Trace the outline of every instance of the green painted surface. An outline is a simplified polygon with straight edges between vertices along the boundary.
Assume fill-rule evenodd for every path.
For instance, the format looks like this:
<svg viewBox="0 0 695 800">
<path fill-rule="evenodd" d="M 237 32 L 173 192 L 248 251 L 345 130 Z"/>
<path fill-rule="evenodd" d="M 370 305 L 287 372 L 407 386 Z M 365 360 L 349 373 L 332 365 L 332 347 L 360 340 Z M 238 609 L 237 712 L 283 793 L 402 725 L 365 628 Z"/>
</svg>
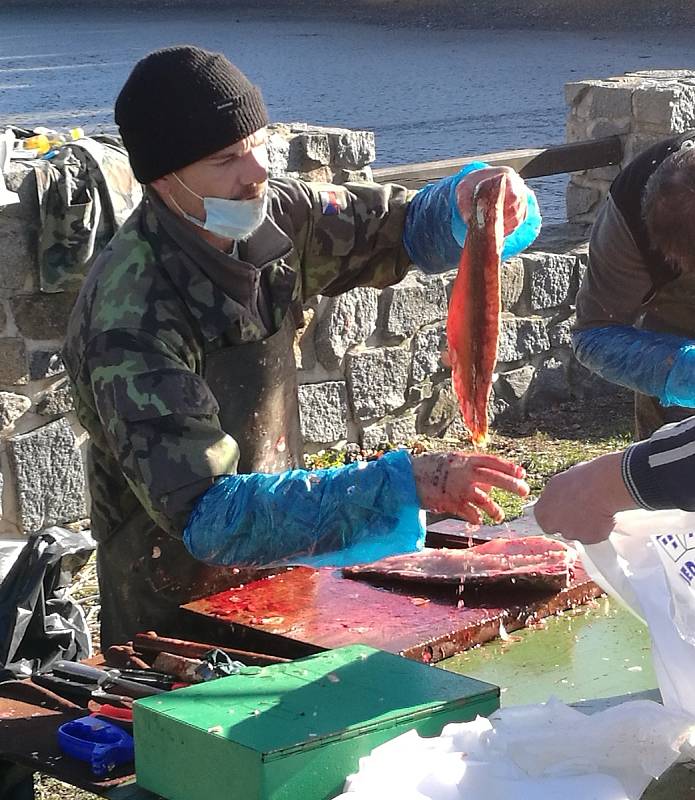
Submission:
<svg viewBox="0 0 695 800">
<path fill-rule="evenodd" d="M 543 628 L 527 629 L 510 634 L 510 641 L 497 640 L 442 662 L 438 666 L 499 685 L 501 690 L 501 705 L 509 705 L 542 702 L 552 695 L 567 703 L 584 699 L 628 694 L 654 688 L 657 684 L 651 661 L 649 639 L 646 629 L 630 613 L 613 601 L 601 597 L 597 602 L 547 620 Z"/>
<path fill-rule="evenodd" d="M 357 769 L 359 760 L 376 746 L 413 728 L 425 736 L 438 735 L 445 723 L 466 721 L 492 712 L 499 706 L 498 687 L 357 644 L 286 664 L 249 668 L 236 675 L 135 702 L 136 779 L 141 786 L 172 800 L 245 798 L 249 800 L 323 800 L 338 794 L 346 776 Z"/>
</svg>

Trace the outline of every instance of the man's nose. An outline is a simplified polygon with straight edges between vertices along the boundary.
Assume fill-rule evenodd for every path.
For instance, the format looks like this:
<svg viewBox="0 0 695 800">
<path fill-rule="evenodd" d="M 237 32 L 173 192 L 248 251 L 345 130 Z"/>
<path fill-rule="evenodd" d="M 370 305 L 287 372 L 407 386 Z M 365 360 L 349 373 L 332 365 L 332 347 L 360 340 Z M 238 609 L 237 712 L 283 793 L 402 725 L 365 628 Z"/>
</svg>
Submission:
<svg viewBox="0 0 695 800">
<path fill-rule="evenodd" d="M 249 184 L 263 184 L 268 178 L 268 157 L 266 145 L 262 145 L 251 149 L 244 157 L 244 183 Z"/>
</svg>

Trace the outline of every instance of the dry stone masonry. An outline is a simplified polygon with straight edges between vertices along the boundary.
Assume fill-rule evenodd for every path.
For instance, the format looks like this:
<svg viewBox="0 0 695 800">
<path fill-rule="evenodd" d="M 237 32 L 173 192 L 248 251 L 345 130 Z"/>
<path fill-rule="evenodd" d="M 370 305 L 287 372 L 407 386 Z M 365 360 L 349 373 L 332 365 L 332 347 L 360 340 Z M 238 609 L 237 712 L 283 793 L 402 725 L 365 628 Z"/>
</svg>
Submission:
<svg viewBox="0 0 695 800">
<path fill-rule="evenodd" d="M 455 272 L 428 277 L 414 269 L 401 284 L 381 291 L 363 287 L 336 298 L 317 298 L 308 305 L 296 345 L 302 425 L 308 451 L 350 440 L 371 448 L 384 441 L 409 442 L 421 435 L 464 435 L 448 369 L 442 364 L 448 296 Z M 13 161 L 6 181 L 10 190 L 18 192 L 22 203 L 0 209 L 0 535 L 19 535 L 84 518 L 88 512 L 82 455 L 86 438 L 75 419 L 60 350 L 74 295 L 68 292 L 49 294 L 40 292 L 37 259 L 39 218 L 33 173 L 29 165 Z M 571 331 L 574 297 L 587 262 L 586 229 L 618 168 L 608 168 L 574 176 L 567 193 L 569 224 L 547 228 L 532 251 L 506 262 L 502 268 L 503 315 L 491 417 L 511 420 L 575 396 L 586 396 L 607 388 L 578 365 L 571 355 Z M 618 78 L 569 84 L 567 88 L 569 141 L 619 133 L 626 137 L 628 158 L 659 137 L 694 124 L 695 73 L 635 73 Z M 273 126 L 270 138 L 271 172 L 336 183 L 369 179 L 375 155 L 374 135 L 370 132 L 290 124 Z"/>
<path fill-rule="evenodd" d="M 572 142 L 615 135 L 623 136 L 624 152 L 622 164 L 574 174 L 567 189 L 567 220 L 579 223 L 593 221 L 600 203 L 621 167 L 646 148 L 672 133 L 680 133 L 695 126 L 695 71 L 683 69 L 628 72 L 624 75 L 598 80 L 584 80 L 565 84 L 565 95 L 569 110 L 567 125 L 567 141 Z"/>
</svg>

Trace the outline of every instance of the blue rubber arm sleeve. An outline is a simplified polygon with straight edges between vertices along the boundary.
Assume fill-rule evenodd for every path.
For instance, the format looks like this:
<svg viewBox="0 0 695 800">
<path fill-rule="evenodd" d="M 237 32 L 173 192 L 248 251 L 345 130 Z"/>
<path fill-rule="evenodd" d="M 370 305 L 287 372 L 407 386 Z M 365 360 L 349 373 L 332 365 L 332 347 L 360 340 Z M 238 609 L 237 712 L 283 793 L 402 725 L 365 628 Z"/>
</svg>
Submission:
<svg viewBox="0 0 695 800">
<path fill-rule="evenodd" d="M 695 341 L 680 336 L 637 329 L 630 326 L 606 326 L 577 332 L 573 336 L 573 345 L 576 357 L 585 366 L 610 381 L 658 398 L 665 407 L 675 405 L 689 407 L 695 406 Z"/>
<path fill-rule="evenodd" d="M 410 202 L 403 233 L 403 242 L 412 262 L 424 272 L 431 274 L 457 268 L 466 235 L 467 227 L 460 214 L 456 200 L 456 188 L 461 179 L 470 173 L 489 165 L 482 162 L 473 162 L 454 175 L 423 187 Z M 527 187 L 527 213 L 524 221 L 506 237 L 502 254 L 503 260 L 518 254 L 530 245 L 536 239 L 541 227 L 541 217 L 537 201 L 532 190 Z"/>
<path fill-rule="evenodd" d="M 425 531 L 417 494 L 410 455 L 404 450 L 395 450 L 372 462 L 357 462 L 348 466 L 309 471 L 293 470 L 277 474 L 250 473 L 222 477 L 197 501 L 184 532 L 184 543 L 193 557 L 209 564 L 251 566 L 299 563 L 317 566 L 346 566 L 421 549 L 424 544 Z"/>
</svg>

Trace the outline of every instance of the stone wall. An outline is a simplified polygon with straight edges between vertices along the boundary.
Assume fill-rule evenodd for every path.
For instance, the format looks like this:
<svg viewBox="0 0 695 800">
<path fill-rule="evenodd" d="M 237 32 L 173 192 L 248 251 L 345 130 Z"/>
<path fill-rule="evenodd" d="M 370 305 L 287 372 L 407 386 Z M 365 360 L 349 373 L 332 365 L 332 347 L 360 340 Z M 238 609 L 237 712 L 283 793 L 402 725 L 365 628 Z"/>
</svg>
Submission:
<svg viewBox="0 0 695 800">
<path fill-rule="evenodd" d="M 664 137 L 695 127 L 695 70 L 657 70 L 632 72 L 619 76 L 598 80 L 584 80 L 566 84 L 565 91 L 569 112 L 567 127 L 567 141 L 572 142 L 615 135 L 623 136 L 624 154 L 622 164 L 573 174 L 567 189 L 567 216 L 570 221 L 578 223 L 593 221 L 598 207 L 618 171 L 637 154 Z"/>
<path fill-rule="evenodd" d="M 373 448 L 381 442 L 408 442 L 420 436 L 465 436 L 452 389 L 450 371 L 442 363 L 441 354 L 447 344 L 445 334 L 447 303 L 455 271 L 429 277 L 413 269 L 403 282 L 380 292 L 363 287 L 336 298 L 318 299 L 307 312 L 308 324 L 300 340 L 300 404 L 304 436 L 309 450 L 347 440 Z M 569 399 L 587 391 L 587 374 L 571 357 L 572 302 L 587 259 L 585 227 L 557 226 L 546 232 L 539 248 L 503 263 L 502 272 L 503 319 L 498 350 L 497 374 L 490 411 L 493 418 L 510 420 Z"/>
</svg>

